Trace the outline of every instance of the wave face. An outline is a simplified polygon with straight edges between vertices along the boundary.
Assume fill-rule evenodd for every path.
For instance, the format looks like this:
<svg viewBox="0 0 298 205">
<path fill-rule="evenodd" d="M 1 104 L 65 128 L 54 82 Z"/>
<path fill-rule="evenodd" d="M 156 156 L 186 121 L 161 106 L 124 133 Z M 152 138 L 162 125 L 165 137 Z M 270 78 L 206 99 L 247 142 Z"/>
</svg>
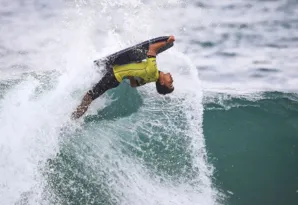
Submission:
<svg viewBox="0 0 298 205">
<path fill-rule="evenodd" d="M 178 76 L 175 80 L 176 86 L 175 95 L 164 97 L 159 96 L 155 90 L 155 85 L 147 85 L 138 89 L 130 89 L 126 83 L 108 92 L 94 103 L 88 112 L 88 116 L 79 122 L 69 122 L 70 114 L 78 104 L 84 94 L 101 76 L 101 68 L 92 67 L 93 60 L 144 40 L 169 33 L 174 33 L 174 29 L 160 27 L 154 19 L 165 6 L 179 6 L 179 1 L 162 5 L 131 0 L 112 2 L 108 1 L 68 2 L 53 1 L 52 3 L 31 1 L 13 3 L 10 7 L 3 1 L 2 21 L 6 23 L 6 34 L 1 39 L 1 49 L 3 74 L 0 83 L 1 92 L 0 111 L 0 153 L 0 197 L 4 204 L 173 204 L 218 204 L 218 194 L 211 181 L 213 167 L 207 161 L 202 124 L 203 115 L 202 90 L 197 90 L 201 83 L 197 76 L 197 71 L 191 60 L 176 48 L 162 54 L 159 61 L 160 66 Z"/>
</svg>

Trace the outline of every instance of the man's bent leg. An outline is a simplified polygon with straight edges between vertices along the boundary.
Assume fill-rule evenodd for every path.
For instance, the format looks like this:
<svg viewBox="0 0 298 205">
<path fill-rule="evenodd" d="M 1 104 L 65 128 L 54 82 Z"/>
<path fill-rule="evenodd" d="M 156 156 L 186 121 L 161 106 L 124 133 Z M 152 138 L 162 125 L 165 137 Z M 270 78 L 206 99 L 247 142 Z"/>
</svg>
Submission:
<svg viewBox="0 0 298 205">
<path fill-rule="evenodd" d="M 99 97 L 100 96 L 108 90 L 116 87 L 120 84 L 119 83 L 116 79 L 113 72 L 107 72 L 103 78 L 90 90 L 85 94 L 81 103 L 77 108 L 75 112 L 72 113 L 72 119 L 77 119 L 81 117 L 87 110 L 92 101 Z"/>
<path fill-rule="evenodd" d="M 89 106 L 93 100 L 91 95 L 88 93 L 90 92 L 86 93 L 82 100 L 81 104 L 78 106 L 75 112 L 73 112 L 71 118 L 73 119 L 77 119 L 81 117 L 87 110 Z"/>
</svg>

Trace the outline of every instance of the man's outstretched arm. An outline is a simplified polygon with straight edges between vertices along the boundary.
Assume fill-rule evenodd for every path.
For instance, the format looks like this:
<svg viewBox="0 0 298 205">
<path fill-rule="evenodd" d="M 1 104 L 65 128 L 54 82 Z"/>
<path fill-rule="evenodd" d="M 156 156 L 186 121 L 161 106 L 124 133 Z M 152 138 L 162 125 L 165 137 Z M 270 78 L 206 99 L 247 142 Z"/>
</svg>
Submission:
<svg viewBox="0 0 298 205">
<path fill-rule="evenodd" d="M 170 36 L 167 41 L 162 42 L 158 42 L 150 45 L 149 48 L 148 53 L 147 51 L 147 56 L 156 56 L 159 49 L 165 46 L 166 44 L 174 42 L 175 40 L 174 36 Z"/>
<path fill-rule="evenodd" d="M 133 76 L 128 76 L 128 78 L 130 81 L 130 86 L 133 87 L 137 87 L 137 83 Z"/>
<path fill-rule="evenodd" d="M 132 87 L 136 87 L 141 86 L 146 84 L 146 82 L 141 78 L 130 76 L 126 77 L 130 80 L 130 86 Z"/>
</svg>

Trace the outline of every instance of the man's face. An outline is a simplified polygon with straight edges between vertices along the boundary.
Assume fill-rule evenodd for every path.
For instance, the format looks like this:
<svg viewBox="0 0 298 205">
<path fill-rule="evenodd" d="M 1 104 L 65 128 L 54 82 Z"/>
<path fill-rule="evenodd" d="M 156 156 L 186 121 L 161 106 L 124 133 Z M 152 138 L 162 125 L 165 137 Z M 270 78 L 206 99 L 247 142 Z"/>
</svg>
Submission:
<svg viewBox="0 0 298 205">
<path fill-rule="evenodd" d="M 172 77 L 170 73 L 165 73 L 163 76 L 163 78 L 161 84 L 166 86 L 167 87 L 171 89 L 173 88 L 173 81 Z"/>
</svg>

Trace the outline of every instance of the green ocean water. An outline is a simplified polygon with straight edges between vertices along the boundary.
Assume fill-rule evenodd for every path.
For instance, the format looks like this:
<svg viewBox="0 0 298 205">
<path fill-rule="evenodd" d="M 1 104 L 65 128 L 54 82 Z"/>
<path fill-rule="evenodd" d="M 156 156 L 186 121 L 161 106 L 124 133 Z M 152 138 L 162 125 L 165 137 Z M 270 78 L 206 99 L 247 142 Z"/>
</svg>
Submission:
<svg viewBox="0 0 298 205">
<path fill-rule="evenodd" d="M 168 113 L 174 118 L 172 126 L 177 127 L 171 132 L 166 127 L 156 126 L 145 124 L 135 130 L 139 138 L 134 138 L 132 132 L 122 127 L 122 134 L 113 136 L 109 131 L 109 136 L 101 132 L 103 127 L 108 130 L 113 127 L 116 133 L 119 127 L 118 120 L 134 114 L 136 119 L 144 103 L 140 94 L 134 90 L 127 90 L 124 85 L 117 92 L 120 96 L 108 106 L 94 115 L 86 117 L 83 129 L 76 130 L 62 144 L 60 152 L 56 157 L 48 161 L 48 168 L 45 174 L 51 194 L 51 200 L 58 201 L 63 204 L 127 204 L 123 190 L 119 191 L 115 186 L 121 189 L 125 187 L 132 188 L 125 180 L 130 181 L 141 170 L 149 170 L 148 175 L 155 183 L 174 184 L 188 183 L 194 187 L 201 183 L 198 179 L 200 174 L 196 167 L 191 162 L 191 153 L 189 149 L 191 142 L 183 132 L 177 132 L 178 128 L 187 129 L 187 125 L 183 123 L 186 119 L 182 114 L 169 107 Z M 298 167 L 297 163 L 298 129 L 298 96 L 293 94 L 269 92 L 256 94 L 257 97 L 235 96 L 219 93 L 204 97 L 203 129 L 208 155 L 208 162 L 214 166 L 214 172 L 212 178 L 214 185 L 223 195 L 217 199 L 218 203 L 230 205 L 260 204 L 284 204 L 293 205 L 298 203 Z M 163 115 L 150 112 L 147 117 L 151 119 L 158 118 L 163 120 Z M 124 101 L 126 95 L 130 95 L 133 101 Z M 135 172 L 126 172 L 130 168 L 139 170 Z M 154 136 L 150 137 L 150 129 L 154 130 Z M 126 122 L 125 126 L 129 126 L 130 122 Z M 141 165 L 137 168 L 134 163 Z M 171 124 L 168 120 L 165 124 Z"/>
<path fill-rule="evenodd" d="M 182 105 L 189 99 L 184 98 L 170 99 L 148 99 L 135 89 L 129 88 L 127 84 L 123 84 L 118 88 L 108 92 L 112 99 L 111 103 L 96 113 L 85 117 L 82 127 L 74 130 L 67 127 L 61 129 L 61 140 L 59 153 L 53 158 L 48 160 L 43 174 L 47 182 L 45 193 L 47 200 L 53 203 L 68 204 L 148 204 L 180 204 L 179 200 L 183 202 L 182 192 L 175 190 L 175 186 L 188 186 L 189 192 L 199 196 L 204 190 L 203 173 L 201 169 L 194 161 L 193 144 L 189 130 L 189 121 L 185 113 L 186 106 Z M 161 192 L 165 189 L 175 192 L 178 199 L 169 199 Z M 153 199 L 147 199 L 148 193 L 153 195 Z M 189 197 L 187 205 L 195 198 Z M 130 193 L 133 189 L 134 193 Z"/>
<path fill-rule="evenodd" d="M 293 205 L 298 204 L 298 105 L 298 94 L 271 92 L 261 94 L 261 98 L 249 100 L 246 97 L 218 94 L 213 100 L 207 99 L 204 105 L 204 134 L 209 155 L 209 161 L 215 166 L 214 179 L 215 185 L 226 194 L 227 198 L 225 204 L 237 205 L 262 204 L 278 205 L 282 204 Z"/>
</svg>

